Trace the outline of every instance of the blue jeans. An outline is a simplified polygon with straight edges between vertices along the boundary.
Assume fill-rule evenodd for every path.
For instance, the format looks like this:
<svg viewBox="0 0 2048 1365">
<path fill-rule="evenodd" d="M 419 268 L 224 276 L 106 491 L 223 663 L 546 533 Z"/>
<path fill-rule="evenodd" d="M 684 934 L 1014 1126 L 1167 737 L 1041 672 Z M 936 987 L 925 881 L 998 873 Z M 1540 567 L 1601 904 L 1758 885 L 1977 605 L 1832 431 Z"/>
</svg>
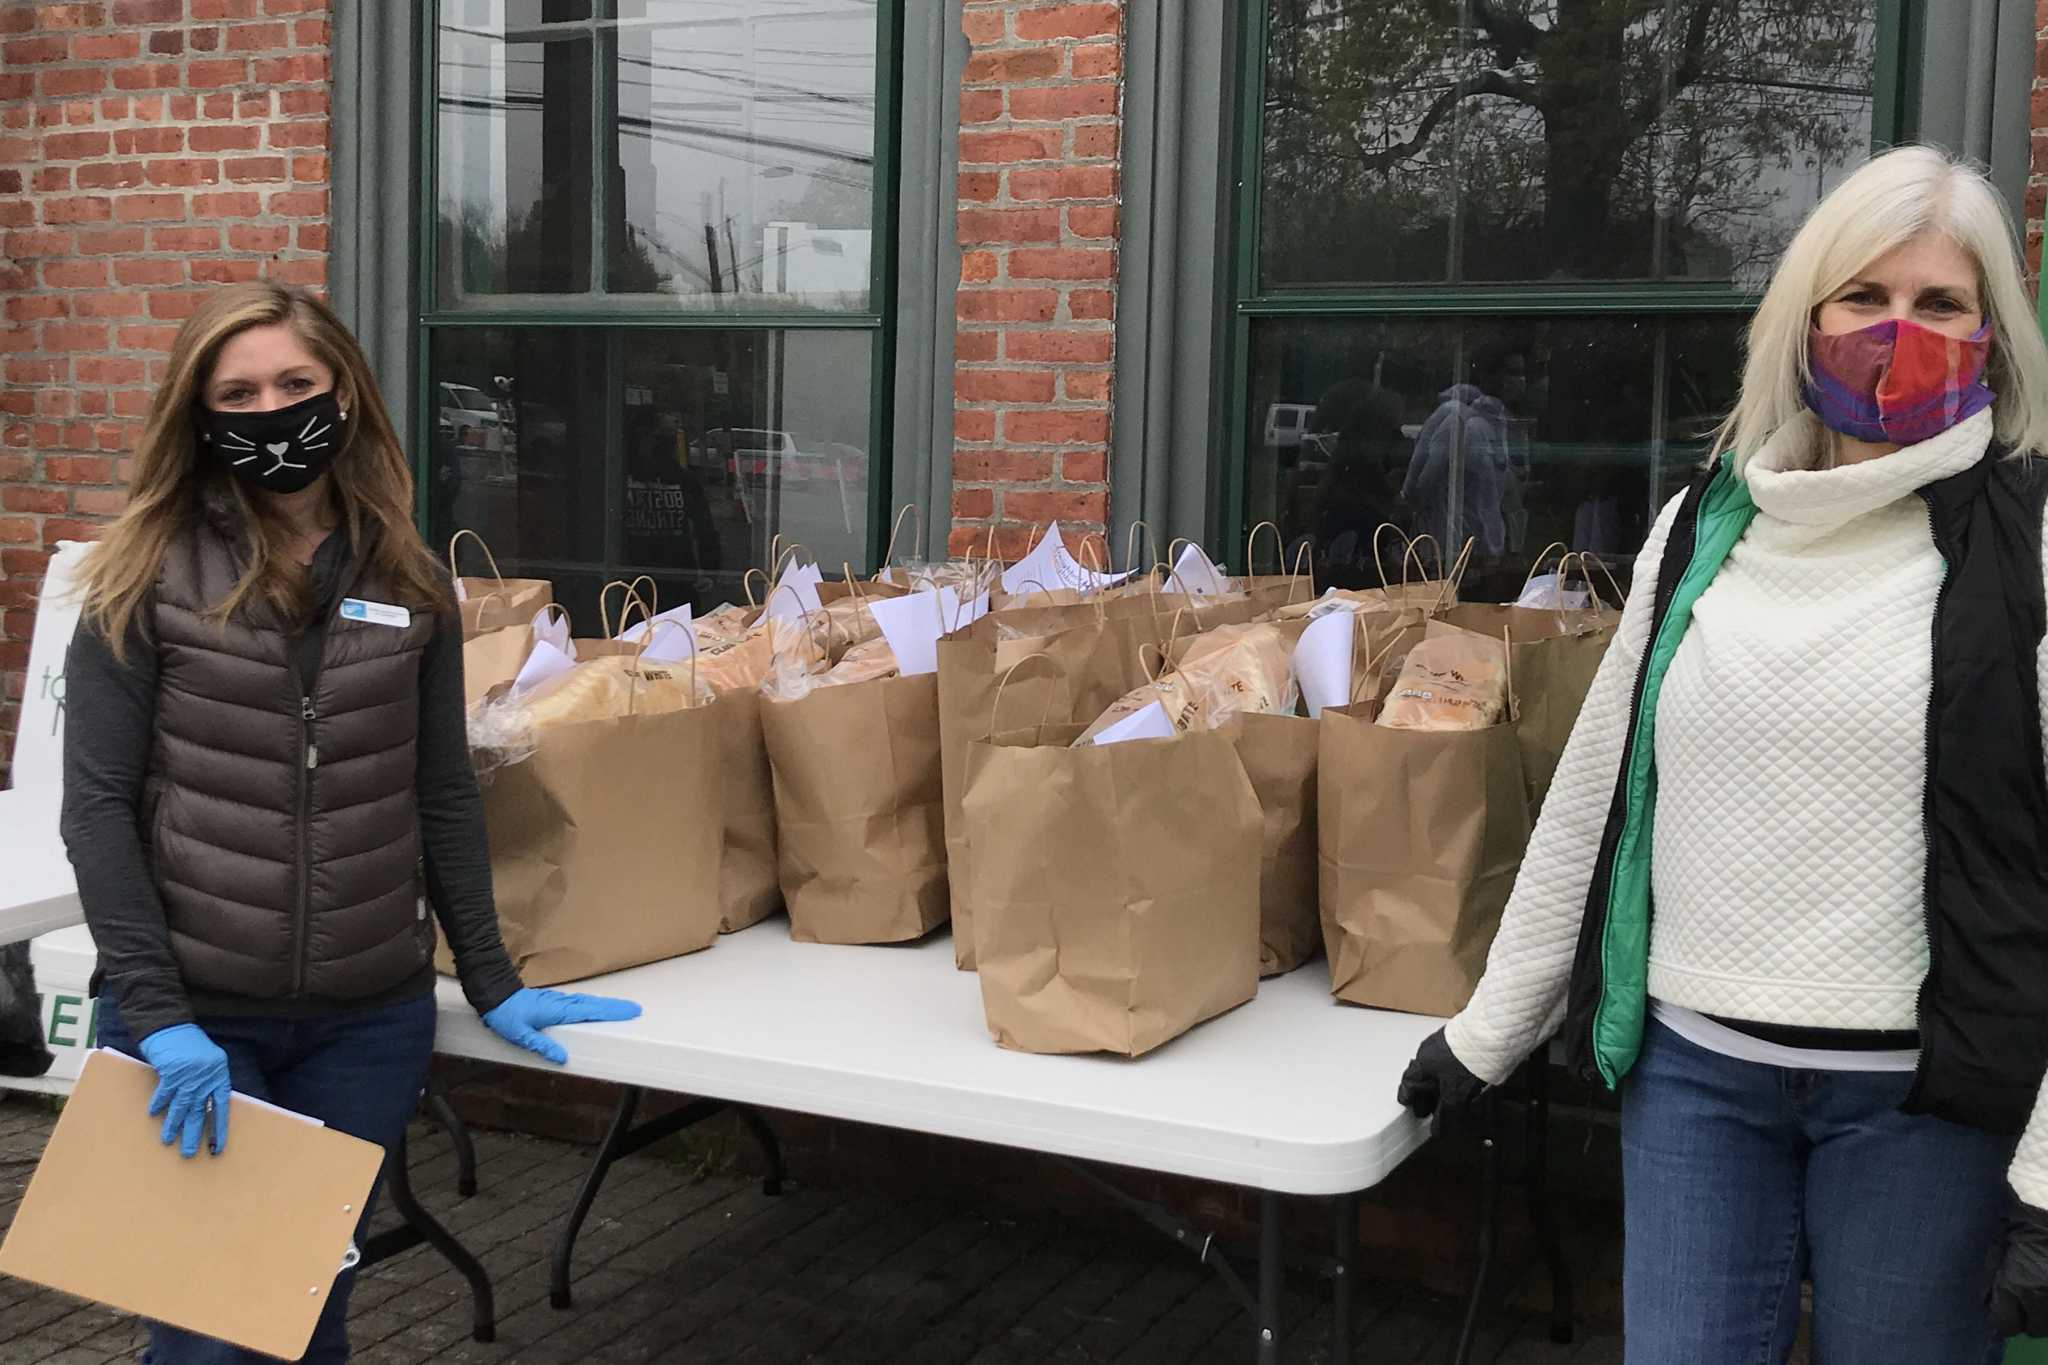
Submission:
<svg viewBox="0 0 2048 1365">
<path fill-rule="evenodd" d="M 2003 1353 L 1986 1306 L 1992 1254 L 2009 1201 L 2004 1177 L 2015 1141 L 1938 1119 L 1897 1112 L 1911 1084 L 1910 1074 L 1792 1070 L 1729 1058 L 1694 1045 L 1653 1020 L 1622 1096 L 1625 1215 L 1624 1315 L 1628 1365 L 1783 1365 L 1798 1329 L 1802 1278 L 1813 1281 L 1813 1344 L 1815 1365 L 1996 1365 Z"/>
<path fill-rule="evenodd" d="M 319 1119 L 332 1128 L 391 1149 L 402 1136 L 424 1086 L 435 1034 L 435 1004 L 431 993 L 399 1004 L 306 1019 L 204 1017 L 195 1021 L 228 1056 L 234 1090 Z M 153 1324 L 143 1365 L 253 1365 L 273 1358 L 161 1324 Z M 302 1360 L 320 1365 L 339 1365 L 349 1357 L 345 1318 L 355 1272 L 338 1276 Z M 134 1057 L 141 1056 L 113 998 L 100 1001 L 99 1034 L 101 1044 Z M 359 1240 L 377 1196 L 374 1188 L 356 1232 Z"/>
</svg>

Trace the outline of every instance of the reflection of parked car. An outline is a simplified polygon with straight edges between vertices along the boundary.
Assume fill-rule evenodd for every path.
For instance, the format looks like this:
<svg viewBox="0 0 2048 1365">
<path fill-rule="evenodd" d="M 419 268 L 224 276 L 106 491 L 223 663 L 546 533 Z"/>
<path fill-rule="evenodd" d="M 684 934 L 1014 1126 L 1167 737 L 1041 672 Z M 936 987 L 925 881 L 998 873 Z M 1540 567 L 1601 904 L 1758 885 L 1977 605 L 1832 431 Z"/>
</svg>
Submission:
<svg viewBox="0 0 2048 1365">
<path fill-rule="evenodd" d="M 719 428 L 706 433 L 705 444 L 723 456 L 728 473 L 734 477 L 755 481 L 800 482 L 810 475 L 790 433 L 781 430 L 749 428 Z"/>
<path fill-rule="evenodd" d="M 469 385 L 441 381 L 439 388 L 438 435 L 453 448 L 496 454 L 506 450 L 505 425 L 496 405 L 482 390 Z"/>
<path fill-rule="evenodd" d="M 1274 403 L 1269 406 L 1264 433 L 1264 445 L 1282 450 L 1290 450 L 1300 446 L 1304 432 L 1310 428 L 1316 412 L 1315 405 L 1287 403 Z"/>
</svg>

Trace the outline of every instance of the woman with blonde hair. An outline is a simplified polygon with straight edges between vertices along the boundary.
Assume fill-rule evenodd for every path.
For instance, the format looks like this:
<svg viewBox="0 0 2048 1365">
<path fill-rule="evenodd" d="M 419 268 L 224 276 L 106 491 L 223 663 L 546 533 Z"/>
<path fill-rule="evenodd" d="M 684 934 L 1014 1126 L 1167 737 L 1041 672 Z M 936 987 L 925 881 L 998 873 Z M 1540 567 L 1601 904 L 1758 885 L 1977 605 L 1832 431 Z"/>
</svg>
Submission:
<svg viewBox="0 0 2048 1365">
<path fill-rule="evenodd" d="M 100 1042 L 145 1060 L 159 1075 L 149 1112 L 186 1157 L 227 1148 L 230 1091 L 270 1101 L 387 1148 L 396 1144 L 423 1088 L 434 1036 L 431 902 L 451 945 L 465 995 L 497 1034 L 560 1063 L 564 1052 L 539 1030 L 557 1024 L 633 1017 L 633 1004 L 524 988 L 499 939 L 479 795 L 465 745 L 461 644 L 451 583 L 414 530 L 412 475 L 359 346 L 322 301 L 275 285 L 247 283 L 208 294 L 179 331 L 138 445 L 127 507 L 87 560 L 82 619 L 69 649 L 62 828 L 99 958 Z M 268 1359 L 158 1325 L 143 1359 L 155 1365 Z M 304 1360 L 345 1361 L 350 1273 L 342 1274 L 328 1300 Z"/>
<path fill-rule="evenodd" d="M 1561 1028 L 1575 1067 L 1621 1091 L 1625 1206 L 1624 1313 L 1631 1365 L 1758 1365 L 1787 1358 L 1810 1279 L 1815 1358 L 1827 1365 L 1982 1365 L 2001 1356 L 2000 1336 L 2048 1329 L 2048 780 L 2044 780 L 2043 507 L 2047 492 L 2048 363 L 2004 205 L 1977 171 L 1928 147 L 1903 147 L 1873 158 L 1818 205 L 1785 252 L 1751 325 L 1741 396 L 1700 479 L 1662 511 L 1643 549 L 1622 624 L 1563 758 L 1475 998 L 1418 1052 L 1400 1094 L 1418 1113 L 1465 1110 Z"/>
</svg>

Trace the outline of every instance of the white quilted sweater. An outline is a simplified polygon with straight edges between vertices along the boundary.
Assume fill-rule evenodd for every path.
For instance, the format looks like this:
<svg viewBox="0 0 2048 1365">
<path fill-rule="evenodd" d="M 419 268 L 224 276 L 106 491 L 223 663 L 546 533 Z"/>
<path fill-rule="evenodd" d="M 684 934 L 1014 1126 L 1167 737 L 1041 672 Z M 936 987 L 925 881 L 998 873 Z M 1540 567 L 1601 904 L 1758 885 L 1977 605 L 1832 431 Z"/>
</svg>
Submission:
<svg viewBox="0 0 2048 1365">
<path fill-rule="evenodd" d="M 1809 416 L 1792 422 L 1750 461 L 1748 480 L 1760 512 L 1704 595 L 1671 665 L 1658 711 L 1650 995 L 1702 1013 L 1793 1026 L 1910 1030 L 1927 957 L 1922 890 L 1926 856 L 1921 818 L 1932 613 L 1943 570 L 1917 488 L 1974 464 L 1992 436 L 1988 411 L 1931 440 L 1864 465 L 1812 470 L 1818 427 Z M 1446 1032 L 1453 1051 L 1475 1074 L 1497 1084 L 1561 1025 L 1578 930 L 1625 740 L 1633 684 L 1647 642 L 1652 584 L 1677 500 L 1652 528 L 1615 644 L 1602 665 L 1558 770 L 1478 990 Z M 2048 1208 L 2048 1089 L 2044 1092 L 2010 1170 L 2014 1189 L 2031 1205 Z M 2048 641 L 2038 661 L 2048 697 Z"/>
</svg>

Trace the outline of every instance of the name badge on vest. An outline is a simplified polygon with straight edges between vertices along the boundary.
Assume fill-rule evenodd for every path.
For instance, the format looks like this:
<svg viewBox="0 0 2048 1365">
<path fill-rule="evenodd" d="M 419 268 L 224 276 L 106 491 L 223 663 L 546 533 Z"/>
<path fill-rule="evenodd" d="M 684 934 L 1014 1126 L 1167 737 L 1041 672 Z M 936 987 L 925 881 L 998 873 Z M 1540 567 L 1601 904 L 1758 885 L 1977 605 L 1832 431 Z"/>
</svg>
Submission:
<svg viewBox="0 0 2048 1365">
<path fill-rule="evenodd" d="M 385 626 L 404 628 L 410 626 L 411 614 L 407 607 L 350 598 L 341 600 L 339 614 L 343 619 Z"/>
</svg>

